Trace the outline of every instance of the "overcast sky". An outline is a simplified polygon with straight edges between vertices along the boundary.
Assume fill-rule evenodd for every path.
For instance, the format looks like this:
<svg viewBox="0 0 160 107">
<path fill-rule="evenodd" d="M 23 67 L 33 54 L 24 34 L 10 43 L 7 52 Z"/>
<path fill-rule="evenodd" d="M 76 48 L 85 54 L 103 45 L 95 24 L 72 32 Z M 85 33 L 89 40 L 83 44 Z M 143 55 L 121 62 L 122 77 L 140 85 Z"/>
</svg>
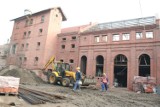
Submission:
<svg viewBox="0 0 160 107">
<path fill-rule="evenodd" d="M 0 4 L 0 14 L 1 18 L 0 23 L 0 45 L 1 45 L 7 42 L 7 39 L 11 38 L 13 26 L 13 21 L 10 21 L 10 20 L 24 15 L 24 9 L 28 9 L 32 11 L 32 13 L 36 12 L 53 7 L 55 7 L 60 6 L 62 9 L 64 13 L 68 20 L 62 23 L 62 27 L 70 27 L 80 25 L 87 24 L 91 22 L 100 22 L 98 23 L 106 22 L 117 21 L 136 18 L 152 16 L 156 16 L 159 17 L 160 13 L 160 0 L 2 0 Z"/>
</svg>

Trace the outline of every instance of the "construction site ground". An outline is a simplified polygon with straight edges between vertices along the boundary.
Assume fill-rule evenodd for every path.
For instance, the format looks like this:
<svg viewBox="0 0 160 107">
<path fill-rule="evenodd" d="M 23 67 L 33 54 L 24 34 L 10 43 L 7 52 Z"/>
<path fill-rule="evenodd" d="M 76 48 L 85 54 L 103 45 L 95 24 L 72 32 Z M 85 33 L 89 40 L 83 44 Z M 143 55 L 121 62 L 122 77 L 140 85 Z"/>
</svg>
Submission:
<svg viewBox="0 0 160 107">
<path fill-rule="evenodd" d="M 75 91 L 77 92 L 72 91 L 72 87 L 64 87 L 57 85 L 49 84 L 40 80 L 41 79 L 37 79 L 38 77 L 29 71 L 25 71 L 21 69 L 13 69 L 11 70 L 4 70 L 0 72 L 0 75 L 6 76 L 10 75 L 11 76 L 12 75 L 21 79 L 20 84 L 20 86 L 26 87 L 27 88 L 41 91 L 52 94 L 60 95 L 66 97 L 63 99 L 58 99 L 53 102 L 55 103 L 52 103 L 46 102 L 46 104 L 42 104 L 32 105 L 16 95 L 15 96 L 7 95 L 0 95 L 0 107 L 160 107 L 160 95 L 151 93 L 136 93 L 132 91 L 130 91 L 126 88 L 116 88 L 110 87 L 108 91 L 104 92 L 100 92 L 100 88 L 96 88 L 93 86 L 86 87 L 82 87 L 80 91 Z M 16 105 L 14 106 L 10 106 L 14 104 Z"/>
</svg>

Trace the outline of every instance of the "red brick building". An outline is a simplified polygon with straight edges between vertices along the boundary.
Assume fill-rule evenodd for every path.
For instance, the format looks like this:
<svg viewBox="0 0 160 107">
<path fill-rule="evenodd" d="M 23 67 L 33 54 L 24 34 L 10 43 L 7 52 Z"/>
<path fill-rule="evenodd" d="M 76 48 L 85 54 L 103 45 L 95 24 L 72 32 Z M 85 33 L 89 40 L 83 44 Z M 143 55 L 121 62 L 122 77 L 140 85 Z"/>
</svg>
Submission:
<svg viewBox="0 0 160 107">
<path fill-rule="evenodd" d="M 30 15 L 27 15 L 11 20 L 14 21 L 14 25 L 10 43 L 10 54 L 8 58 L 8 64 L 19 65 L 19 66 L 24 68 L 31 69 L 43 68 L 43 67 L 49 58 L 53 55 L 55 56 L 57 51 L 57 34 L 60 33 L 61 29 L 61 22 L 66 20 L 66 18 L 60 7 L 56 7 L 58 8 L 52 8 L 40 11 L 41 12 L 34 13 Z"/>
<path fill-rule="evenodd" d="M 160 20 L 155 18 L 156 17 L 145 17 L 147 18 L 142 18 L 127 20 L 120 21 L 107 23 L 100 23 L 85 31 L 80 34 L 79 43 L 79 64 L 81 67 L 82 72 L 86 73 L 88 75 L 94 76 L 98 77 L 102 75 L 102 73 L 107 73 L 111 86 L 114 82 L 118 83 L 118 86 L 123 87 L 131 88 L 134 77 L 135 76 L 149 76 L 156 77 L 157 84 L 158 83 L 160 83 L 160 78 L 159 80 L 160 72 L 160 65 L 159 67 L 160 61 L 160 56 L 158 53 L 160 50 Z"/>
</svg>

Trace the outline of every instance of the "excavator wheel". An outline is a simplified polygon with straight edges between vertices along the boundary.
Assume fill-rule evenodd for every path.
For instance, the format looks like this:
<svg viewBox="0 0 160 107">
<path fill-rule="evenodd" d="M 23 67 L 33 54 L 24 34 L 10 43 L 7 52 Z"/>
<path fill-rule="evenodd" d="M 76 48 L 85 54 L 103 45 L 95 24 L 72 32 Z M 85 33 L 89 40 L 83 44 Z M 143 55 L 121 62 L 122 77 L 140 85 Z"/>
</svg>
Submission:
<svg viewBox="0 0 160 107">
<path fill-rule="evenodd" d="M 62 86 L 68 87 L 70 83 L 70 79 L 68 78 L 63 78 L 62 81 Z"/>
<path fill-rule="evenodd" d="M 57 83 L 57 79 L 56 75 L 52 73 L 52 74 L 49 75 L 48 82 L 51 84 L 56 84 Z"/>
</svg>

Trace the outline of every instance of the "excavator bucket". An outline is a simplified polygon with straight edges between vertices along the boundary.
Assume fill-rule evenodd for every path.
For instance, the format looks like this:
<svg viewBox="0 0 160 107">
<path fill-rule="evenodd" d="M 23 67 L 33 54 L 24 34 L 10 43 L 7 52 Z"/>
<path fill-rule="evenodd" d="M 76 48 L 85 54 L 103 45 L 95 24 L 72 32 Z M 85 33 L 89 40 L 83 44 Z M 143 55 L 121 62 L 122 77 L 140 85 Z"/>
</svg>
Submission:
<svg viewBox="0 0 160 107">
<path fill-rule="evenodd" d="M 97 81 L 96 78 L 92 77 L 86 77 L 86 75 L 84 79 L 82 76 L 82 86 L 97 85 L 96 84 Z"/>
</svg>

